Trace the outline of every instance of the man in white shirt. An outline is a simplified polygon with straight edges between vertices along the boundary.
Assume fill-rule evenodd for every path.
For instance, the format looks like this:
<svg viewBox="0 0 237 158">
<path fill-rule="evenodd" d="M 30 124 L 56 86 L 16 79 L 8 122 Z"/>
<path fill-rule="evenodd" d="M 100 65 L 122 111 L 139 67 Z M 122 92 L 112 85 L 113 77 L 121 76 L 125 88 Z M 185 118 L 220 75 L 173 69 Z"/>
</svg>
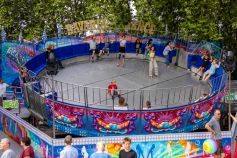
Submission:
<svg viewBox="0 0 237 158">
<path fill-rule="evenodd" d="M 125 56 L 126 42 L 126 41 L 124 34 L 120 40 L 119 54 L 118 58 L 119 60 L 117 66 L 119 67 L 120 66 L 124 67 L 125 60 Z"/>
<path fill-rule="evenodd" d="M 169 55 L 170 51 L 172 51 L 173 50 L 175 46 L 173 42 L 169 42 L 167 46 L 165 48 L 163 52 L 163 54 L 165 57 L 166 61 L 165 62 L 168 67 L 170 63 L 169 59 Z"/>
<path fill-rule="evenodd" d="M 78 150 L 70 144 L 72 144 L 72 136 L 68 135 L 66 136 L 64 141 L 65 145 L 64 149 L 60 152 L 60 158 L 78 158 Z"/>
<path fill-rule="evenodd" d="M 16 158 L 15 154 L 11 148 L 10 150 L 10 140 L 7 138 L 3 138 L 2 140 L 1 138 L 0 147 L 0 151 L 3 151 L 3 155 L 2 153 L 1 158 Z"/>
<path fill-rule="evenodd" d="M 89 43 L 91 58 L 92 62 L 94 62 L 95 58 L 95 54 L 99 55 L 98 54 L 98 50 L 96 49 L 96 45 L 95 36 L 94 36 L 91 38 L 93 39 L 88 42 Z"/>
</svg>

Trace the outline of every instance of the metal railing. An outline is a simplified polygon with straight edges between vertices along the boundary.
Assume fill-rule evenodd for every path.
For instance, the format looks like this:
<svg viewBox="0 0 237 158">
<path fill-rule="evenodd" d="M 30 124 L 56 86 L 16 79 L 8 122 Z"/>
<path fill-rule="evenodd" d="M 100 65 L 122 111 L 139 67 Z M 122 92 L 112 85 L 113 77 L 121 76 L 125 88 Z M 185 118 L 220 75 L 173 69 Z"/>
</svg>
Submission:
<svg viewBox="0 0 237 158">
<path fill-rule="evenodd" d="M 127 104 L 129 110 L 142 110 L 146 101 L 150 101 L 153 109 L 159 109 L 176 107 L 185 105 L 190 104 L 196 100 L 197 100 L 204 94 L 208 94 L 211 96 L 216 93 L 220 91 L 224 88 L 226 75 L 223 75 L 215 78 L 210 81 L 210 86 L 205 85 L 201 84 L 196 86 L 190 85 L 179 87 L 165 88 L 143 89 L 117 89 L 120 93 L 121 97 L 124 97 Z M 40 78 L 35 78 L 35 82 L 30 82 L 26 85 L 32 94 L 34 92 L 41 95 L 41 97 L 47 97 L 52 98 L 52 91 L 55 91 L 54 98 L 58 101 L 74 105 L 96 108 L 103 109 L 108 109 L 112 110 L 116 106 L 118 105 L 118 97 L 113 98 L 108 92 L 107 88 L 94 87 L 78 85 L 64 82 L 56 80 L 50 77 L 45 76 Z M 52 90 L 52 85 L 53 85 L 54 89 Z"/>
</svg>

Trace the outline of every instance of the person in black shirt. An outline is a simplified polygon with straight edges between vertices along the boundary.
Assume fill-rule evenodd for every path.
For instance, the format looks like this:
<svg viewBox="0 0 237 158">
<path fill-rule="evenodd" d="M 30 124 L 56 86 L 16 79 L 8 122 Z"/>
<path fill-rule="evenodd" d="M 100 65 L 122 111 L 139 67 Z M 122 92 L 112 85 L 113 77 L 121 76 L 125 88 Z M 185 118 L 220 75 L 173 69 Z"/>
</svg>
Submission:
<svg viewBox="0 0 237 158">
<path fill-rule="evenodd" d="M 206 53 L 202 56 L 203 62 L 203 63 L 201 67 L 199 67 L 195 74 L 195 76 L 200 72 L 201 72 L 200 79 L 201 80 L 203 75 L 203 71 L 208 69 L 208 67 L 210 59 L 209 55 Z"/>
<path fill-rule="evenodd" d="M 127 137 L 126 136 L 123 140 L 123 148 L 125 149 L 120 150 L 119 154 L 119 158 L 137 158 L 137 155 L 135 151 L 131 149 L 131 139 Z"/>
<path fill-rule="evenodd" d="M 53 60 L 55 60 L 55 64 L 58 64 L 59 68 L 64 68 L 61 62 L 62 61 L 57 60 L 55 56 L 55 54 L 53 50 L 54 49 L 54 45 L 52 44 L 51 43 L 48 47 L 46 53 L 45 51 L 46 59 L 46 64 L 48 65 L 53 63 L 50 63 L 52 59 L 51 58 L 50 52 L 51 54 L 52 52 L 55 59 Z"/>
<path fill-rule="evenodd" d="M 141 54 L 141 48 L 142 44 L 140 40 L 141 39 L 137 39 L 135 43 L 135 47 L 136 55 Z"/>
</svg>

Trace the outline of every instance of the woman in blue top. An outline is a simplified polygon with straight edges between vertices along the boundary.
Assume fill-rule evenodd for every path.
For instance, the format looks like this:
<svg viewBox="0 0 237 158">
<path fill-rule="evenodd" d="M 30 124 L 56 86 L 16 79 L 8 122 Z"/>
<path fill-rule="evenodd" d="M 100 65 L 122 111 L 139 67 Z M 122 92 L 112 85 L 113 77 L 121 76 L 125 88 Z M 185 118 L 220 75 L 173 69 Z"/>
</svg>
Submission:
<svg viewBox="0 0 237 158">
<path fill-rule="evenodd" d="M 220 61 L 218 65 L 217 63 L 219 62 L 215 59 L 214 59 L 211 64 L 211 65 L 210 69 L 205 72 L 203 76 L 203 80 L 206 81 L 213 75 L 215 74 L 216 70 L 216 69 L 220 67 Z"/>
</svg>

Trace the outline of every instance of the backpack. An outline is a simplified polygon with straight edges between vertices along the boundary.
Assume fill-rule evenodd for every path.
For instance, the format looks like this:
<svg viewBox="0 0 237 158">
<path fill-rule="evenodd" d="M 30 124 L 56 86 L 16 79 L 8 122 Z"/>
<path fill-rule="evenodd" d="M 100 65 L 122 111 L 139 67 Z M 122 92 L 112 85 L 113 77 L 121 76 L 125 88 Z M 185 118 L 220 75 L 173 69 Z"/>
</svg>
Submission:
<svg viewBox="0 0 237 158">
<path fill-rule="evenodd" d="M 52 52 L 49 53 L 48 62 L 51 63 L 55 63 L 56 62 L 56 58 L 54 53 Z"/>
</svg>

